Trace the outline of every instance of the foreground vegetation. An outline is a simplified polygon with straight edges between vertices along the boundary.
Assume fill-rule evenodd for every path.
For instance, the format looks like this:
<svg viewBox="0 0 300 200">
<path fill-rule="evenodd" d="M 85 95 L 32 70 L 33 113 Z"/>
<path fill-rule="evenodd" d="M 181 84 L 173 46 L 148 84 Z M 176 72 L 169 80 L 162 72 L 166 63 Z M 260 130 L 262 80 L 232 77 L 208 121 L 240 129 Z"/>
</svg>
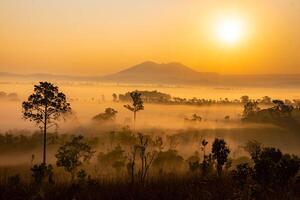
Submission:
<svg viewBox="0 0 300 200">
<path fill-rule="evenodd" d="M 204 139 L 199 144 L 199 151 L 187 157 L 180 155 L 174 146 L 164 147 L 164 142 L 159 138 L 154 139 L 144 135 L 140 134 L 136 136 L 132 135 L 132 139 L 127 145 L 124 143 L 116 145 L 106 152 L 96 152 L 91 140 L 85 139 L 81 136 L 69 136 L 68 141 L 58 147 L 56 155 L 56 165 L 33 164 L 31 168 L 31 179 L 26 179 L 21 174 L 5 175 L 1 174 L 0 189 L 0 199 L 48 199 L 181 199 L 298 199 L 300 195 L 298 189 L 300 185 L 298 174 L 300 163 L 299 157 L 288 154 L 284 154 L 278 149 L 264 146 L 256 141 L 250 141 L 243 147 L 250 157 L 234 159 L 230 158 L 230 146 L 222 139 L 215 138 L 211 145 L 211 149 L 207 149 L 210 143 Z M 94 161 L 90 160 L 95 157 Z"/>
<path fill-rule="evenodd" d="M 239 142 L 239 147 L 233 147 L 225 140 L 229 132 L 225 129 L 215 130 L 191 128 L 168 133 L 161 129 L 145 130 L 136 130 L 135 124 L 138 119 L 137 113 L 144 111 L 143 94 L 136 91 L 127 94 L 132 103 L 124 105 L 125 109 L 132 112 L 134 121 L 133 128 L 115 126 L 114 121 L 118 112 L 112 108 L 108 108 L 103 112 L 91 118 L 94 123 L 91 127 L 79 130 L 84 136 L 75 133 L 61 134 L 48 132 L 51 127 L 57 127 L 58 120 L 72 114 L 71 106 L 68 102 L 66 96 L 50 83 L 42 82 L 34 87 L 34 92 L 22 105 L 23 118 L 34 122 L 42 131 L 31 135 L 23 132 L 16 133 L 8 132 L 0 135 L 0 155 L 13 155 L 13 153 L 28 152 L 39 149 L 43 149 L 42 163 L 32 154 L 30 163 L 20 166 L 6 166 L 0 167 L 0 199 L 299 199 L 300 195 L 298 191 L 300 184 L 299 174 L 300 160 L 296 155 L 284 153 L 277 148 L 265 146 L 253 139 L 252 134 L 253 130 L 249 129 L 250 135 Z M 296 105 L 278 100 L 265 99 L 271 106 L 259 108 L 257 102 L 243 96 L 244 110 L 241 121 L 243 123 L 255 122 L 272 123 L 280 126 L 273 127 L 269 130 L 265 127 L 259 131 L 271 132 L 272 138 L 267 136 L 267 140 L 272 140 L 275 136 L 275 131 L 285 131 L 294 138 L 300 138 L 295 131 L 299 126 L 296 113 L 300 110 Z M 113 125 L 114 129 L 110 131 L 106 130 L 100 134 L 93 134 L 99 126 L 103 126 L 108 123 Z M 194 113 L 191 118 L 183 119 L 191 123 L 202 123 L 202 117 Z M 240 137 L 239 129 L 235 129 L 236 133 L 231 137 Z M 159 96 L 170 97 L 159 92 Z M 226 116 L 224 121 L 229 121 L 230 117 Z M 289 129 L 281 127 L 294 127 Z M 255 135 L 258 129 L 254 129 Z"/>
</svg>

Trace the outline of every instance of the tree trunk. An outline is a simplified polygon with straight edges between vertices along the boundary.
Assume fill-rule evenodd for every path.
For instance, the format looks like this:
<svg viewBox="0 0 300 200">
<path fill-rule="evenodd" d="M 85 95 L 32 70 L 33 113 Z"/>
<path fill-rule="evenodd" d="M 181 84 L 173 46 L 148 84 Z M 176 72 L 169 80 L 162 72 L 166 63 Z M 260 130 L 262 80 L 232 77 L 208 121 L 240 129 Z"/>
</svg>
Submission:
<svg viewBox="0 0 300 200">
<path fill-rule="evenodd" d="M 134 183 L 134 172 L 135 162 L 133 159 L 131 167 L 131 179 L 133 185 Z"/>
<path fill-rule="evenodd" d="M 134 130 L 135 132 L 136 124 L 136 112 L 134 110 Z"/>
<path fill-rule="evenodd" d="M 46 121 L 44 125 L 44 129 L 43 140 L 44 138 L 43 145 L 43 164 L 46 164 L 46 134 L 47 130 L 46 125 Z"/>
<path fill-rule="evenodd" d="M 222 173 L 222 165 L 217 164 L 217 171 L 218 177 L 221 177 Z"/>
<path fill-rule="evenodd" d="M 43 140 L 43 164 L 47 165 L 46 164 L 46 143 L 47 137 L 46 139 L 47 135 L 47 106 L 46 104 L 45 110 L 44 121 L 45 119 L 44 124 L 44 128 L 43 132 L 44 131 L 43 138 L 44 142 Z"/>
</svg>

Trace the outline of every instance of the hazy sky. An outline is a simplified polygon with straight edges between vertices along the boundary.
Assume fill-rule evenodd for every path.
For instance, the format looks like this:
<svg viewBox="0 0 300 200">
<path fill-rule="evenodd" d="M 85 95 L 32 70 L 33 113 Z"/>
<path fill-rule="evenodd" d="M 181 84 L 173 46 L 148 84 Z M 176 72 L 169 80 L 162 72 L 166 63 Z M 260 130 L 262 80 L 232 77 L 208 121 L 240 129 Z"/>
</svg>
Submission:
<svg viewBox="0 0 300 200">
<path fill-rule="evenodd" d="M 118 71 L 132 65 L 148 60 L 160 62 L 180 62 L 199 71 L 211 71 L 223 73 L 300 73 L 300 0 L 151 0 L 8 0 L 0 0 L 0 71 L 18 72 L 22 73 L 43 72 L 84 75 L 104 74 Z M 218 38 L 216 34 L 215 25 L 230 15 L 243 24 L 242 33 L 238 41 L 228 44 Z"/>
</svg>

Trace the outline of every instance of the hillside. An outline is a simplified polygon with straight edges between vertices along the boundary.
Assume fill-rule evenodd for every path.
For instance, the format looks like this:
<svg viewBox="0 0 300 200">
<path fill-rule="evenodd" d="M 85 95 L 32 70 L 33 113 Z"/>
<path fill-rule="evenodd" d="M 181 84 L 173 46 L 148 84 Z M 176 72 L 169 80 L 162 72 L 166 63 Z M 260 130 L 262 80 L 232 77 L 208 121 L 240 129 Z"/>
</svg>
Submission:
<svg viewBox="0 0 300 200">
<path fill-rule="evenodd" d="M 124 70 L 114 74 L 102 77 L 101 79 L 107 81 L 117 82 L 136 83 L 153 83 L 174 84 L 211 84 L 216 83 L 219 76 L 215 73 L 201 73 L 179 63 L 164 63 L 160 64 L 153 62 L 147 61 Z"/>
<path fill-rule="evenodd" d="M 173 62 L 171 63 L 158 63 L 147 61 L 128 68 L 117 73 L 103 76 L 78 76 L 42 73 L 28 74 L 19 74 L 3 72 L 0 72 L 0 82 L 29 81 L 82 81 L 86 82 L 93 81 L 106 83 L 153 84 L 178 85 L 194 85 L 201 86 L 224 87 L 300 87 L 300 74 L 252 74 L 230 75 L 220 75 L 216 73 L 208 73 L 196 71 L 182 64 Z"/>
</svg>

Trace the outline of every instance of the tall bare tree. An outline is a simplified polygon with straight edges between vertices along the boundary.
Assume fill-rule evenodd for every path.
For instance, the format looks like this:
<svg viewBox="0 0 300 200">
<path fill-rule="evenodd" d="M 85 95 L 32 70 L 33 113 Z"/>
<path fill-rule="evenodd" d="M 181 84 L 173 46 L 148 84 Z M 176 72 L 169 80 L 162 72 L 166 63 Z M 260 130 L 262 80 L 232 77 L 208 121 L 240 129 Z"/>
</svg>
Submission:
<svg viewBox="0 0 300 200">
<path fill-rule="evenodd" d="M 69 103 L 67 102 L 65 94 L 59 91 L 58 87 L 53 85 L 52 83 L 46 82 L 40 82 L 39 85 L 34 85 L 34 93 L 29 96 L 27 101 L 22 102 L 22 108 L 23 118 L 35 122 L 37 126 L 39 126 L 43 132 L 43 159 L 43 163 L 46 164 L 46 151 L 47 133 L 47 129 L 53 126 L 57 126 L 57 121 L 66 114 L 71 112 L 71 108 Z"/>
</svg>

